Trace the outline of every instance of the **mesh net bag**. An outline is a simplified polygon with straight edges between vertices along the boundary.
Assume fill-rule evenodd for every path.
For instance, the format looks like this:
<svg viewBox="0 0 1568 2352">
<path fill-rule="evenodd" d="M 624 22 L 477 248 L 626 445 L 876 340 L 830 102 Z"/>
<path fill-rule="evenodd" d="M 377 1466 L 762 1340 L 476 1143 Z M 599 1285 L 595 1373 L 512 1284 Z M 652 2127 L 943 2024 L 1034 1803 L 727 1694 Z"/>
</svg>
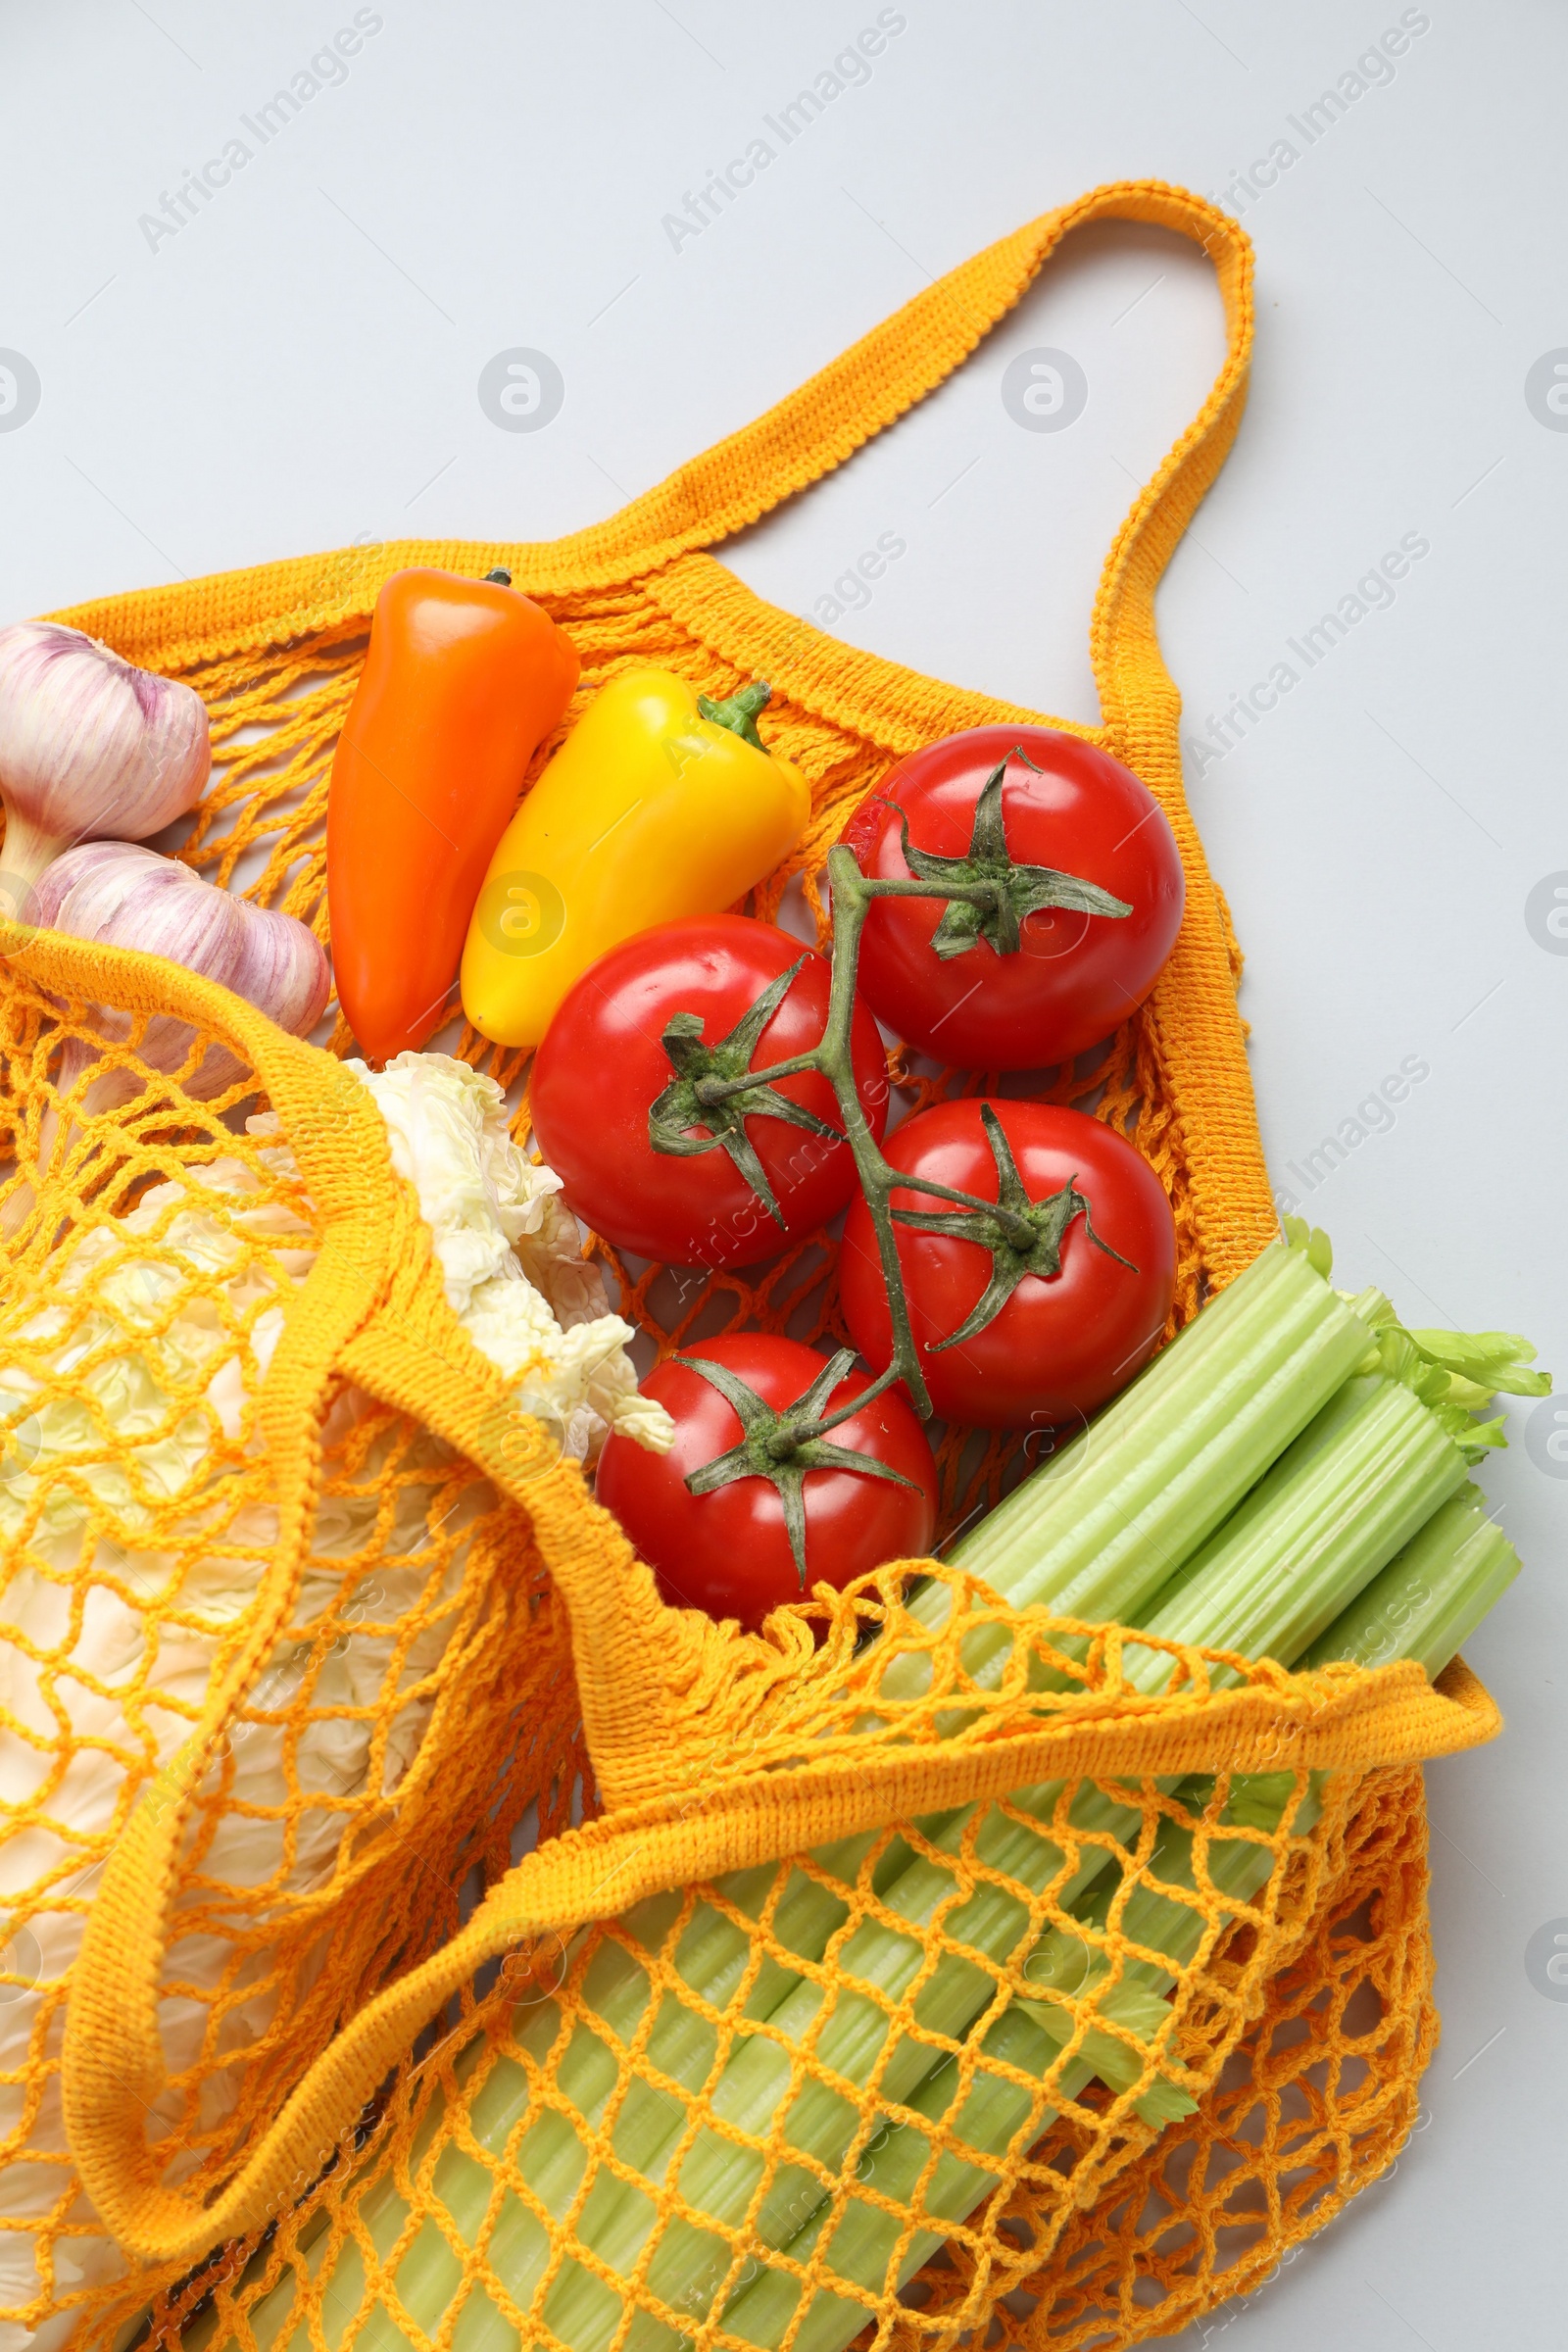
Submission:
<svg viewBox="0 0 1568 2352">
<path fill-rule="evenodd" d="M 327 1052 L 288 1039 L 226 994 L 149 957 L 9 933 L 0 1136 L 21 1219 L 0 1327 L 4 1412 L 6 1893 L 14 1914 L 0 2190 L 12 2343 L 116 2345 L 146 2312 L 152 2340 L 222 2346 L 841 2344 L 859 2328 L 925 2340 L 1130 2345 L 1250 2282 L 1391 2160 L 1433 2037 L 1419 1759 L 1489 1736 L 1492 1704 L 1457 1662 L 1435 1690 L 1413 1666 L 1288 1675 L 1174 1649 L 1163 1696 L 1123 1681 L 1120 1635 L 1006 1611 L 974 1580 L 939 1570 L 953 1607 L 935 1634 L 893 1570 L 741 1637 L 661 1604 L 649 1574 L 457 1322 L 371 1102 Z M 1120 1124 L 1162 1177 L 1178 1221 L 1178 1324 L 1274 1234 L 1235 997 L 1240 957 L 1182 793 L 1174 691 L 1153 636 L 1153 586 L 1240 421 L 1251 319 L 1249 247 L 1233 222 L 1182 192 L 1146 182 L 1100 190 L 956 270 L 765 417 L 600 526 L 550 546 L 409 544 L 349 551 L 86 607 L 61 616 L 204 694 L 219 764 L 183 858 L 326 932 L 321 837 L 327 773 L 381 581 L 406 563 L 510 571 L 574 637 L 585 697 L 627 662 L 661 662 L 716 697 L 767 676 L 770 741 L 812 780 L 812 825 L 753 905 L 767 916 L 798 878 L 814 909 L 825 850 L 894 759 L 943 733 L 1039 716 L 899 669 L 762 604 L 703 551 L 848 457 L 958 365 L 1074 225 L 1102 217 L 1152 221 L 1201 243 L 1219 271 L 1230 348 L 1209 399 L 1132 511 L 1105 564 L 1092 628 L 1102 721 L 1075 730 L 1135 767 L 1168 811 L 1188 873 L 1184 931 L 1156 990 L 1093 1070 L 1043 1076 L 1035 1090 Z M 814 1240 L 761 1270 L 702 1281 L 588 1246 L 657 1349 L 740 1324 L 839 1338 L 830 1250 Z M 166 1073 L 95 1119 L 53 1114 L 64 1040 L 99 1037 L 94 1005 L 130 1017 L 109 1058 L 135 1063 L 139 1021 L 172 1011 L 234 1054 L 241 1076 L 210 1102 Z M 947 1530 L 998 1495 L 1008 1449 L 951 1430 L 941 1449 Z M 892 1058 L 906 1102 L 983 1083 Z M 457 1049 L 513 1088 L 521 1068 L 469 1033 Z M 965 1665 L 970 1639 L 999 1644 L 1005 1671 L 983 1689 Z M 1287 1834 L 1248 1794 L 1263 1775 L 1295 1801 Z M 904 1652 L 915 1682 L 894 1700 L 879 1677 Z"/>
</svg>

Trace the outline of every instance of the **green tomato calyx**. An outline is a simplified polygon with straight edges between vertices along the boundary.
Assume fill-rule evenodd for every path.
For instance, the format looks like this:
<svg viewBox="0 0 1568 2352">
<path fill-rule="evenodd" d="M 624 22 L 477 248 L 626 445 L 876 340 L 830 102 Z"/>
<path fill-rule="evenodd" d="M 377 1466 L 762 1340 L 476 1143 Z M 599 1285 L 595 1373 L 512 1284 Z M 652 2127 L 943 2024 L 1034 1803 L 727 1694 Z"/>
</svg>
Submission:
<svg viewBox="0 0 1568 2352">
<path fill-rule="evenodd" d="M 995 1319 L 1026 1276 L 1049 1279 L 1060 1273 L 1063 1240 L 1072 1221 L 1081 1214 L 1089 1241 L 1134 1273 L 1137 1268 L 1094 1230 L 1090 1199 L 1078 1189 L 1074 1175 L 1057 1192 L 1037 1201 L 1027 1193 L 1000 1119 L 989 1102 L 981 1103 L 980 1116 L 998 1172 L 999 1200 L 994 1206 L 940 1212 L 893 1208 L 894 1221 L 916 1230 L 975 1244 L 992 1253 L 992 1274 L 977 1303 L 956 1332 L 928 1347 L 927 1352 L 940 1352 L 977 1335 Z"/>
<path fill-rule="evenodd" d="M 693 1011 L 676 1011 L 667 1023 L 661 1040 L 675 1076 L 649 1107 L 649 1140 L 654 1151 L 688 1157 L 722 1149 L 764 1209 L 782 1228 L 785 1221 L 747 1127 L 749 1117 L 765 1116 L 784 1121 L 831 1143 L 843 1143 L 842 1133 L 769 1084 L 776 1072 L 763 1069 L 752 1082 L 752 1059 L 762 1034 L 808 959 L 804 953 L 787 970 L 777 976 L 728 1034 L 711 1047 L 703 1042 L 703 1016 Z"/>
<path fill-rule="evenodd" d="M 673 1360 L 705 1379 L 724 1396 L 742 1423 L 743 1436 L 735 1446 L 686 1476 L 687 1491 L 700 1497 L 747 1476 L 768 1479 L 780 1495 L 786 1531 L 803 1593 L 807 1591 L 805 1478 L 812 1469 L 844 1470 L 914 1488 L 916 1483 L 894 1468 L 862 1452 L 831 1443 L 821 1431 L 860 1409 L 867 1398 L 858 1398 L 823 1422 L 825 1404 L 855 1363 L 854 1350 L 841 1349 L 830 1359 L 804 1394 L 783 1411 L 770 1405 L 730 1368 L 697 1355 L 679 1355 Z"/>
<path fill-rule="evenodd" d="M 1031 913 L 1056 907 L 1116 919 L 1126 918 L 1133 907 L 1093 882 L 1057 869 L 1014 862 L 1007 847 L 1002 791 L 1008 760 L 1016 758 L 1036 773 L 1040 772 L 1019 746 L 993 768 L 976 802 L 969 849 L 963 858 L 945 858 L 911 845 L 906 811 L 898 808 L 903 856 L 912 877 L 935 885 L 931 896 L 949 898 L 930 946 L 944 961 L 969 952 L 984 938 L 1000 956 L 1021 951 L 1023 922 Z"/>
</svg>

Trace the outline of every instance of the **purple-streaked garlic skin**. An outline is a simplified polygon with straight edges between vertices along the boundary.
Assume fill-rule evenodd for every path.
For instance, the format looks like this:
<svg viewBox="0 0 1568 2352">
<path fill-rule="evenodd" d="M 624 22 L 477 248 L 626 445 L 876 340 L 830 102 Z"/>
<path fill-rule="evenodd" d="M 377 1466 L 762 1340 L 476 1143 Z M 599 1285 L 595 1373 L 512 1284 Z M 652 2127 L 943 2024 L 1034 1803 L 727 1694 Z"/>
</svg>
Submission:
<svg viewBox="0 0 1568 2352">
<path fill-rule="evenodd" d="M 51 622 L 25 621 L 0 629 L 0 789 L 7 810 L 7 832 L 0 859 L 14 898 L 37 880 L 52 859 L 76 843 L 108 837 L 130 842 L 155 833 L 196 806 L 212 766 L 208 718 L 202 699 L 189 685 L 138 668 L 84 633 Z"/>
<path fill-rule="evenodd" d="M 295 917 L 252 905 L 207 882 L 177 861 L 130 844 L 103 841 L 80 845 L 51 863 L 35 888 L 32 919 L 39 925 L 107 946 L 129 948 L 166 957 L 233 991 L 291 1034 L 306 1035 L 322 1016 L 331 987 L 327 957 L 312 931 Z M 188 1023 L 162 1013 L 148 1018 L 134 1053 L 145 1068 L 178 1074 L 185 1093 L 206 1099 L 224 1091 L 243 1075 L 243 1064 L 225 1048 L 210 1046 L 197 1067 L 190 1066 L 195 1032 Z M 86 1107 L 101 1111 L 142 1091 L 133 1069 L 105 1072 L 90 1088 Z M 67 1041 L 58 1085 L 63 1096 L 98 1057 L 91 1043 L 74 1037 Z M 91 1017 L 95 1032 L 108 1042 L 123 1042 L 135 1032 L 134 1017 L 113 1007 L 96 1006 Z"/>
</svg>

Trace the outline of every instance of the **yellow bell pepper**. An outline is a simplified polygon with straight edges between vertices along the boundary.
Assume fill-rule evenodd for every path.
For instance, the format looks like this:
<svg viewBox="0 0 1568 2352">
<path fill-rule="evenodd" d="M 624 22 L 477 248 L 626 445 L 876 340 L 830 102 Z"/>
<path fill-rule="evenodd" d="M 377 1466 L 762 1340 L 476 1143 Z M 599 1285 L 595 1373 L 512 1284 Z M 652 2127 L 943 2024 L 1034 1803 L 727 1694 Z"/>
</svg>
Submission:
<svg viewBox="0 0 1568 2352">
<path fill-rule="evenodd" d="M 728 907 L 774 868 L 807 826 L 810 790 L 794 764 L 767 752 L 754 722 L 770 696 L 765 684 L 748 685 L 722 703 L 697 695 L 685 680 L 660 669 L 640 666 L 606 684 L 532 788 L 496 848 L 470 922 L 462 964 L 462 996 L 466 1017 L 484 1037 L 510 1048 L 537 1046 L 563 995 L 589 965 L 618 942 L 661 921 Z"/>
</svg>

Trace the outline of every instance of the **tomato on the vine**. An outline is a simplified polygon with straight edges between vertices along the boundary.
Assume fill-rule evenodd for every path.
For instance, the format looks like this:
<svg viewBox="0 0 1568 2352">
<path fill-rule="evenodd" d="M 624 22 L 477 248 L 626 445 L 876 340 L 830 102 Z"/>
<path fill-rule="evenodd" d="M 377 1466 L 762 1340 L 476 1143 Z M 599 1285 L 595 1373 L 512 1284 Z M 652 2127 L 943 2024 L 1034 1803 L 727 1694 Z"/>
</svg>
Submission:
<svg viewBox="0 0 1568 2352">
<path fill-rule="evenodd" d="M 616 1516 L 668 1601 L 755 1627 L 779 1604 L 804 1597 L 820 1582 L 839 1590 L 888 1559 L 925 1556 L 937 1523 L 937 1472 L 926 1435 L 902 1393 L 892 1388 L 790 1455 L 767 1442 L 792 1421 L 809 1422 L 850 1402 L 870 1383 L 846 1349 L 830 1360 L 796 1340 L 761 1334 L 743 1334 L 700 1343 L 658 1366 L 641 1387 L 669 1410 L 677 1433 L 669 1453 L 656 1456 L 625 1437 L 610 1436 L 598 1466 L 597 1498 Z"/>
<path fill-rule="evenodd" d="M 1126 1384 L 1152 1353 L 1165 1325 L 1174 1290 L 1175 1233 L 1171 1207 L 1152 1169 L 1114 1128 L 1075 1110 L 1037 1102 L 966 1098 L 938 1102 L 898 1127 L 883 1149 L 894 1168 L 999 1204 L 995 1215 L 965 1209 L 909 1187 L 892 1193 L 895 1232 L 913 1339 L 935 1412 L 980 1426 L 1059 1428 L 1079 1422 Z M 849 1330 L 869 1365 L 880 1371 L 892 1360 L 892 1322 L 873 1223 L 862 1200 L 851 1206 L 839 1256 L 840 1298 Z"/>
<path fill-rule="evenodd" d="M 536 1142 L 563 1182 L 565 1203 L 593 1230 L 621 1249 L 677 1265 L 733 1266 L 771 1256 L 844 1208 L 857 1183 L 830 1080 L 810 1070 L 767 1084 L 764 1069 L 814 1048 L 822 1038 L 829 1005 L 830 967 L 825 957 L 770 925 L 730 913 L 670 921 L 623 942 L 592 965 L 564 997 L 534 1057 L 529 1102 Z M 857 1003 L 851 1034 L 858 1094 L 875 1135 L 885 1126 L 888 1091 L 883 1046 L 870 1014 Z M 704 1087 L 735 1080 L 755 1068 L 759 1082 L 719 1103 L 703 1101 Z"/>
<path fill-rule="evenodd" d="M 1174 834 L 1155 799 L 1128 768 L 1082 738 L 1051 728 L 988 726 L 954 735 L 906 757 L 856 813 L 842 836 L 867 877 L 929 880 L 936 895 L 882 898 L 867 909 L 858 982 L 871 1009 L 912 1047 L 952 1066 L 997 1070 L 1038 1067 L 1069 1058 L 1105 1039 L 1148 995 L 1174 944 L 1184 908 L 1184 873 Z M 990 886 L 989 900 L 940 899 L 942 889 Z"/>
</svg>

